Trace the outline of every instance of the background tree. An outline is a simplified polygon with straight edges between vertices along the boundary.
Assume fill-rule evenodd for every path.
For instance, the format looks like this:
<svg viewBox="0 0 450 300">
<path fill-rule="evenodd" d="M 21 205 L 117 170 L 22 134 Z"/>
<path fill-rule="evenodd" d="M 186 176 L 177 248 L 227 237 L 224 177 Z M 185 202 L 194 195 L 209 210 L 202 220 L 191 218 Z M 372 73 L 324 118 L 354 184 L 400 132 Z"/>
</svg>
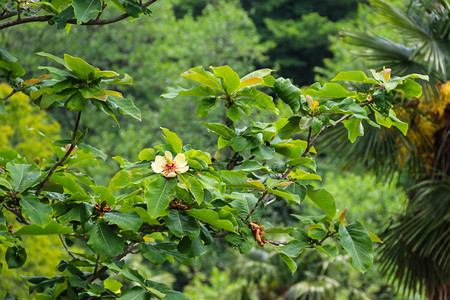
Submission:
<svg viewBox="0 0 450 300">
<path fill-rule="evenodd" d="M 405 293 L 423 292 L 431 299 L 444 299 L 448 293 L 449 267 L 448 256 L 450 245 L 443 238 L 445 230 L 449 227 L 448 218 L 450 212 L 448 186 L 449 167 L 448 163 L 449 131 L 449 116 L 448 112 L 450 84 L 448 80 L 449 69 L 450 9 L 448 1 L 410 1 L 405 12 L 383 1 L 374 0 L 370 2 L 377 12 L 378 16 L 387 22 L 393 30 L 388 33 L 394 41 L 376 33 L 347 30 L 343 31 L 346 43 L 370 49 L 359 51 L 360 56 L 366 59 L 366 64 L 378 67 L 384 66 L 391 67 L 393 73 L 401 75 L 410 72 L 427 72 L 431 79 L 429 83 L 423 83 L 427 92 L 421 99 L 396 97 L 396 110 L 398 116 L 409 123 L 409 132 L 405 139 L 394 131 L 374 130 L 368 133 L 351 147 L 341 146 L 342 153 L 348 153 L 347 162 L 350 156 L 365 154 L 363 165 L 374 169 L 382 174 L 404 171 L 403 185 L 410 187 L 408 208 L 403 215 L 397 217 L 386 232 L 380 258 L 383 262 L 383 269 L 393 281 L 403 287 Z M 336 131 L 332 138 L 336 142 Z"/>
</svg>

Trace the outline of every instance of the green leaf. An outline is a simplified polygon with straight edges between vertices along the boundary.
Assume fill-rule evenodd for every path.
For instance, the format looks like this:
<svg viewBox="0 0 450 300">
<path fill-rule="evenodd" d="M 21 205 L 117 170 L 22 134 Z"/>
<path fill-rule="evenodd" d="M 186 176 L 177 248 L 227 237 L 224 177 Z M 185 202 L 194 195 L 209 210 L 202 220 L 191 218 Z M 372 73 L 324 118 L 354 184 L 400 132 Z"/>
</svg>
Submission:
<svg viewBox="0 0 450 300">
<path fill-rule="evenodd" d="M 120 300 L 150 300 L 151 298 L 151 293 L 149 293 L 146 289 L 139 287 L 135 286 L 134 288 L 128 289 L 124 292 L 122 294 L 119 298 L 116 299 Z"/>
<path fill-rule="evenodd" d="M 345 81 L 360 82 L 364 83 L 377 84 L 377 81 L 373 79 L 367 77 L 364 72 L 360 71 L 347 71 L 345 72 L 341 72 L 336 75 L 331 81 Z"/>
<path fill-rule="evenodd" d="M 147 203 L 147 210 L 151 218 L 156 218 L 162 215 L 169 204 L 169 196 L 173 193 L 173 189 L 177 183 L 177 179 L 168 179 L 162 176 L 158 176 L 157 178 L 148 184 L 146 188 L 146 192 L 144 195 L 145 202 Z"/>
<path fill-rule="evenodd" d="M 253 149 L 259 146 L 261 143 L 258 139 L 258 138 L 251 136 L 241 136 L 235 135 L 231 140 L 231 145 L 234 151 L 237 152 L 241 152 L 247 150 Z"/>
<path fill-rule="evenodd" d="M 339 251 L 337 247 L 332 245 L 327 245 L 321 246 L 315 245 L 314 247 L 323 253 L 334 259 L 336 258 L 339 253 Z"/>
<path fill-rule="evenodd" d="M 389 114 L 389 110 L 391 109 L 393 101 L 394 101 L 394 94 L 383 89 L 378 89 L 373 93 L 372 97 L 374 104 L 375 102 L 375 107 L 382 115 L 386 116 Z"/>
<path fill-rule="evenodd" d="M 301 95 L 302 91 L 291 83 L 290 79 L 286 79 L 281 77 L 276 80 L 272 88 L 273 92 L 284 102 L 289 105 L 293 112 L 297 112 L 301 107 Z"/>
<path fill-rule="evenodd" d="M 23 76 L 25 73 L 25 71 L 18 62 L 17 58 L 4 49 L 4 48 L 0 47 L 0 71 L 2 71 L 6 74 L 8 74 L 12 77 L 15 78 Z"/>
<path fill-rule="evenodd" d="M 168 216 L 166 221 L 166 225 L 170 230 L 174 234 L 178 237 L 188 236 L 190 239 L 194 239 L 198 237 L 200 233 L 200 227 L 196 219 L 178 210 L 172 210 Z"/>
<path fill-rule="evenodd" d="M 173 149 L 177 154 L 182 152 L 182 143 L 181 139 L 177 136 L 177 134 L 165 128 L 161 128 L 165 135 L 165 139 L 167 144 L 171 145 Z"/>
<path fill-rule="evenodd" d="M 95 67 L 94 67 L 83 60 L 83 59 L 66 54 L 64 54 L 64 61 L 66 64 L 78 78 L 85 82 L 89 82 L 92 81 L 95 77 Z M 100 2 L 100 7 L 101 5 L 101 1 L 99 0 L 77 0 L 77 1 L 86 3 L 87 2 L 92 3 L 96 2 Z M 75 10 L 76 12 L 76 7 Z"/>
<path fill-rule="evenodd" d="M 170 87 L 166 88 L 161 96 L 163 98 L 174 98 L 178 96 L 192 96 L 207 97 L 213 95 L 218 95 L 217 91 L 209 87 L 205 86 L 195 86 L 189 89 L 186 89 L 179 87 L 174 88 Z"/>
<path fill-rule="evenodd" d="M 202 66 L 198 66 L 190 69 L 182 74 L 183 77 L 193 80 L 213 89 L 214 89 L 220 92 L 222 89 L 216 77 L 209 72 L 205 71 Z"/>
<path fill-rule="evenodd" d="M 6 170 L 10 173 L 11 181 L 11 186 L 15 191 L 22 192 L 36 184 L 40 178 L 40 171 L 35 169 L 31 165 L 23 164 L 15 164 L 9 161 L 6 165 Z"/>
<path fill-rule="evenodd" d="M 13 233 L 16 235 L 42 235 L 63 234 L 67 234 L 72 233 L 74 232 L 72 227 L 66 227 L 55 221 L 51 221 L 51 222 L 44 227 L 44 228 L 39 226 L 35 224 L 30 225 L 26 225 Z"/>
<path fill-rule="evenodd" d="M 35 225 L 43 226 L 49 223 L 52 219 L 53 210 L 51 206 L 44 204 L 39 201 L 39 198 L 32 194 L 28 194 L 23 196 L 19 203 L 22 208 L 22 212 L 24 216 L 32 221 Z"/>
<path fill-rule="evenodd" d="M 130 85 L 133 83 L 133 79 L 129 74 L 125 73 L 123 78 L 108 79 L 104 79 L 103 78 L 102 83 L 108 84 L 125 85 Z"/>
<path fill-rule="evenodd" d="M 353 144 L 358 136 L 363 136 L 364 134 L 364 128 L 361 122 L 363 120 L 356 118 L 351 118 L 343 121 L 344 126 L 347 128 L 348 132 L 348 137 L 351 142 Z"/>
<path fill-rule="evenodd" d="M 76 92 L 68 98 L 69 99 L 65 102 L 65 106 L 67 110 L 74 111 L 80 111 L 80 112 L 84 110 L 86 105 L 86 99 L 82 96 L 80 92 Z"/>
<path fill-rule="evenodd" d="M 237 105 L 233 105 L 227 110 L 226 115 L 231 121 L 235 122 L 239 120 L 242 116 L 242 112 Z"/>
<path fill-rule="evenodd" d="M 419 98 L 422 94 L 422 87 L 420 84 L 409 78 L 407 78 L 393 90 L 404 93 L 406 98 L 414 98 L 412 97 Z"/>
<path fill-rule="evenodd" d="M 335 83 L 325 83 L 325 85 L 321 88 L 317 90 L 317 89 L 310 88 L 304 93 L 307 95 L 326 98 L 344 98 L 349 97 L 356 96 L 356 91 L 351 91 L 347 90 L 339 84 Z"/>
<path fill-rule="evenodd" d="M 295 203 L 300 204 L 301 202 L 300 196 L 296 194 L 292 194 L 288 191 L 283 190 L 279 189 L 269 189 L 269 192 L 275 195 L 279 196 L 288 200 Z"/>
<path fill-rule="evenodd" d="M 198 237 L 192 240 L 186 236 L 182 238 L 182 239 L 178 245 L 177 249 L 182 253 L 188 256 L 189 257 L 195 257 L 200 256 L 206 253 L 207 251 L 206 247 L 204 246 L 200 237 Z"/>
<path fill-rule="evenodd" d="M 18 268 L 22 266 L 23 266 L 27 259 L 27 254 L 25 250 L 22 246 L 15 246 L 13 247 L 9 247 L 6 251 L 5 256 L 5 260 L 7 264 L 9 269 Z"/>
<path fill-rule="evenodd" d="M 230 66 L 224 65 L 226 66 L 215 67 L 211 68 L 216 76 L 217 77 L 221 79 L 221 81 L 223 88 L 227 93 L 229 95 L 233 94 L 236 91 L 240 84 L 240 79 L 238 74 L 229 67 Z"/>
<path fill-rule="evenodd" d="M 228 220 L 221 220 L 216 212 L 212 210 L 208 209 L 191 209 L 185 211 L 187 214 L 206 223 L 207 223 L 216 228 L 228 230 L 228 231 L 236 233 L 236 232 L 232 223 Z"/>
<path fill-rule="evenodd" d="M 153 263 L 157 265 L 161 264 L 166 261 L 166 257 L 158 250 L 154 247 L 148 244 L 144 244 L 141 248 L 142 252 L 142 254 L 145 258 L 149 260 Z"/>
<path fill-rule="evenodd" d="M 205 126 L 211 131 L 216 134 L 228 140 L 229 140 L 234 136 L 236 135 L 234 131 L 226 126 L 222 124 L 216 123 L 208 123 L 202 122 L 201 124 Z"/>
<path fill-rule="evenodd" d="M 179 177 L 181 181 L 185 184 L 194 197 L 195 201 L 199 204 L 203 202 L 204 196 L 204 190 L 202 184 L 197 180 L 195 176 L 185 173 L 187 174 L 179 174 Z"/>
<path fill-rule="evenodd" d="M 107 156 L 105 153 L 98 149 L 88 144 L 84 143 L 80 144 L 78 146 L 79 149 L 85 152 L 101 158 L 104 160 L 106 160 Z"/>
<path fill-rule="evenodd" d="M 112 258 L 118 255 L 123 252 L 124 248 L 124 241 L 116 234 L 110 228 L 104 221 L 100 220 L 93 224 L 88 233 L 89 238 L 87 243 L 92 249 L 95 253 L 100 254 L 108 258 Z"/>
<path fill-rule="evenodd" d="M 106 101 L 108 95 L 104 89 L 100 88 L 99 88 L 84 87 L 80 89 L 80 91 L 82 95 L 85 99 L 92 98 L 102 101 Z"/>
<path fill-rule="evenodd" d="M 243 198 L 244 199 L 241 199 L 233 200 L 229 205 L 238 211 L 239 217 L 243 219 L 247 218 L 247 217 L 250 213 L 256 204 L 258 199 L 252 194 L 245 194 Z M 255 221 L 259 221 L 259 219 L 255 218 L 252 214 L 249 219 L 250 222 Z"/>
<path fill-rule="evenodd" d="M 128 213 L 123 213 L 115 211 L 110 211 L 105 213 L 103 217 L 105 221 L 110 222 L 108 223 L 114 224 L 120 227 L 121 229 L 126 230 L 138 231 L 141 226 L 142 226 L 143 222 L 143 221 L 140 217 L 136 212 Z"/>
<path fill-rule="evenodd" d="M 286 264 L 290 270 L 293 275 L 295 273 L 297 269 L 297 265 L 293 260 L 293 259 L 284 253 L 282 252 L 278 252 L 278 254 L 281 258 Z"/>
<path fill-rule="evenodd" d="M 255 188 L 257 187 L 249 182 L 249 178 L 242 174 L 238 173 L 234 171 L 229 171 L 225 170 L 223 171 L 219 171 L 218 173 L 223 181 L 226 183 L 228 188 Z"/>
<path fill-rule="evenodd" d="M 363 273 L 367 271 L 373 262 L 373 247 L 371 237 L 367 231 L 360 222 L 355 222 L 344 227 L 341 223 L 339 227 L 339 232 L 340 242 L 343 248 L 351 255 L 352 259 L 351 263 L 354 268 L 358 271 Z"/>
<path fill-rule="evenodd" d="M 60 64 L 61 64 L 69 70 L 71 70 L 64 60 L 56 56 L 49 53 L 43 52 L 39 52 L 35 54 L 49 58 Z"/>
<path fill-rule="evenodd" d="M 74 10 L 75 15 L 78 24 L 87 23 L 91 18 L 95 12 L 100 12 L 102 9 L 102 2 L 99 0 L 73 0 L 72 3 Z"/>
<path fill-rule="evenodd" d="M 326 190 L 322 188 L 318 189 L 314 189 L 308 188 L 307 191 L 307 196 L 311 199 L 313 203 L 323 211 L 329 216 L 332 218 L 335 216 L 336 212 L 336 206 L 335 201 L 333 195 Z"/>
<path fill-rule="evenodd" d="M 68 20 L 69 20 L 75 17 L 74 10 L 73 6 L 69 6 L 63 10 L 58 14 L 52 17 L 48 22 L 51 26 L 52 25 L 56 22 L 57 24 L 56 28 L 59 30 L 65 28 Z"/>
<path fill-rule="evenodd" d="M 11 184 L 5 179 L 6 178 L 0 177 L 0 186 L 3 186 L 10 190 L 12 189 L 12 188 Z"/>
<path fill-rule="evenodd" d="M 156 154 L 155 150 L 150 148 L 146 148 L 141 151 L 138 156 L 138 159 L 142 161 L 146 160 L 147 161 L 151 161 L 155 159 L 156 155 Z"/>
<path fill-rule="evenodd" d="M 132 0 L 114 0 L 113 3 L 117 5 L 121 10 L 125 12 L 129 15 L 134 18 L 138 18 L 140 14 L 149 14 L 151 11 L 146 7 L 139 5 L 139 2 Z"/>
<path fill-rule="evenodd" d="M 254 88 L 249 88 L 251 89 L 246 89 L 237 93 L 237 98 L 242 102 L 252 107 L 257 108 L 261 110 L 269 110 L 278 115 L 278 110 L 275 105 L 271 96 L 259 91 Z"/>
<path fill-rule="evenodd" d="M 307 242 L 299 240 L 293 240 L 284 246 L 282 246 L 278 247 L 278 250 L 283 253 L 290 257 L 297 257 L 302 253 L 304 248 L 309 246 L 311 245 Z"/>
<path fill-rule="evenodd" d="M 65 90 L 61 91 L 63 92 L 48 94 L 44 93 L 41 98 L 40 104 L 39 105 L 42 109 L 46 109 L 50 107 L 54 102 L 61 101 L 73 95 L 77 92 L 76 89 L 69 89 Z"/>
<path fill-rule="evenodd" d="M 119 114 L 129 116 L 137 120 L 141 121 L 141 113 L 139 109 L 134 105 L 133 101 L 129 100 L 130 99 L 123 98 L 109 94 L 108 95 L 108 99 L 107 97 L 106 103 L 111 106 L 112 109 L 117 109 Z"/>
<path fill-rule="evenodd" d="M 391 126 L 395 126 L 396 127 L 406 136 L 408 129 L 408 123 L 400 121 L 400 120 L 396 118 L 395 112 L 391 109 L 389 112 L 389 116 L 385 117 L 379 113 L 380 112 L 375 111 L 375 119 L 376 123 L 385 127 L 390 128 Z"/>
<path fill-rule="evenodd" d="M 269 160 L 273 158 L 275 154 L 275 149 L 272 148 L 263 144 L 260 144 L 258 147 L 251 150 L 251 154 L 255 156 L 259 159 L 264 160 Z"/>
</svg>

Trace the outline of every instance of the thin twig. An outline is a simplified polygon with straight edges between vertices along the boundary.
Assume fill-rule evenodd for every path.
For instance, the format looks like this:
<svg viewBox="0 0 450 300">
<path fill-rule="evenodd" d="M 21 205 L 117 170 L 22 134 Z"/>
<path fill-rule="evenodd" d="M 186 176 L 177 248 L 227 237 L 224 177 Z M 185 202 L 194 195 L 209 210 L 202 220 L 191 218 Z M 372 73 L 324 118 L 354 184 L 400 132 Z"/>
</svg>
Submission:
<svg viewBox="0 0 450 300">
<path fill-rule="evenodd" d="M 46 22 L 57 15 L 45 15 L 43 16 L 36 16 L 24 17 L 20 19 L 16 19 L 4 22 L 0 24 L 0 30 L 6 28 L 17 25 L 25 23 L 36 22 Z M 88 26 L 95 25 L 105 25 L 117 22 L 127 18 L 131 15 L 126 13 L 109 19 L 99 20 L 91 20 L 85 23 L 79 24 L 80 25 Z M 158 0 L 150 0 L 142 5 L 141 7 L 148 7 Z M 70 19 L 65 23 L 73 24 L 77 24 L 77 19 Z M 6 15 L 1 18 L 5 19 L 13 16 L 16 14 L 8 14 L 7 18 Z"/>
<path fill-rule="evenodd" d="M 64 236 L 61 234 L 59 234 L 59 237 L 63 246 L 70 256 L 75 259 L 85 260 L 84 258 L 76 256 L 76 255 L 71 252 L 67 244 L 64 239 Z"/>
<path fill-rule="evenodd" d="M 6 209 L 14 214 L 18 217 L 20 222 L 26 224 L 26 225 L 30 225 L 33 223 L 31 222 L 23 216 L 21 212 L 21 208 L 13 208 L 8 205 L 5 203 L 3 203 L 3 205 Z"/>
<path fill-rule="evenodd" d="M 94 268 L 94 272 L 93 272 L 94 274 L 97 273 L 99 264 L 99 262 L 101 254 L 98 254 L 97 257 L 96 263 Z"/>
<path fill-rule="evenodd" d="M 71 138 L 72 142 L 68 150 L 65 154 L 60 160 L 55 163 L 42 183 L 41 184 L 38 190 L 34 195 L 39 196 L 49 181 L 51 176 L 52 176 L 58 166 L 62 164 L 70 155 L 72 151 L 75 147 L 76 146 L 75 141 L 76 135 L 80 121 L 81 116 L 81 112 L 79 112 L 77 116 L 77 117 L 73 133 Z"/>
<path fill-rule="evenodd" d="M 127 246 L 123 252 L 112 259 L 112 261 L 118 261 L 130 253 L 132 253 L 136 246 L 137 242 L 131 242 L 131 243 L 127 245 Z M 87 283 L 91 283 L 109 269 L 107 268 L 109 267 L 104 266 L 101 268 L 86 279 L 86 281 Z"/>
<path fill-rule="evenodd" d="M 9 95 L 2 99 L 5 101 L 6 101 L 12 96 L 19 91 L 15 90 L 13 90 Z"/>
<path fill-rule="evenodd" d="M 237 163 L 237 158 L 239 154 L 239 152 L 234 152 L 233 156 L 232 157 L 226 167 L 227 170 L 231 170 L 235 168 L 233 167 L 236 167 Z"/>
</svg>

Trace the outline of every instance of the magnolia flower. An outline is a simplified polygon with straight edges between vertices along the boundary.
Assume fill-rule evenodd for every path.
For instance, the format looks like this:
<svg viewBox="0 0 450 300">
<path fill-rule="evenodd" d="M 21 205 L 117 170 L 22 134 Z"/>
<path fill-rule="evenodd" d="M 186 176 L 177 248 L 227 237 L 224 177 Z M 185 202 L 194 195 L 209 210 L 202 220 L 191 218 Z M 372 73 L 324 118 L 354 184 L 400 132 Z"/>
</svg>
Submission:
<svg viewBox="0 0 450 300">
<path fill-rule="evenodd" d="M 386 82 L 389 82 L 390 80 L 391 70 L 390 68 L 386 69 L 384 66 L 383 69 L 381 72 L 382 76 L 385 78 Z"/>
<path fill-rule="evenodd" d="M 168 151 L 165 151 L 165 156 L 156 156 L 154 162 L 150 165 L 155 173 L 161 173 L 167 178 L 171 178 L 177 176 L 177 172 L 179 174 L 186 172 L 189 168 L 185 157 L 182 153 L 176 155 L 175 159 L 172 159 L 172 153 Z"/>
</svg>

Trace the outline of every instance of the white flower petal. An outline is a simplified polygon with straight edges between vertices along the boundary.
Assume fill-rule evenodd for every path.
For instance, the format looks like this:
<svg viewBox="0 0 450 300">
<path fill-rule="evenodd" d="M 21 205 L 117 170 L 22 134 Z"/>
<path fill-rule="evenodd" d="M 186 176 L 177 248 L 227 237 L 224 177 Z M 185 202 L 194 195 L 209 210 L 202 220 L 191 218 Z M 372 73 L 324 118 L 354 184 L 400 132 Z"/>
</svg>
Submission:
<svg viewBox="0 0 450 300">
<path fill-rule="evenodd" d="M 185 155 L 180 153 L 181 154 L 177 154 L 174 160 L 174 164 L 175 163 L 177 167 L 183 167 L 187 165 L 187 163 Z"/>
<path fill-rule="evenodd" d="M 155 161 L 154 163 L 162 165 L 165 165 L 166 163 L 166 158 L 162 156 L 159 156 L 159 155 L 155 157 Z"/>
<path fill-rule="evenodd" d="M 155 161 L 155 163 L 154 161 L 151 165 L 152 170 L 156 173 L 160 173 L 163 172 L 163 168 L 161 164 L 160 164 Z"/>
<path fill-rule="evenodd" d="M 185 167 L 177 167 L 176 170 L 177 173 L 184 173 L 188 171 L 189 169 L 189 167 L 187 166 L 183 166 Z"/>
<path fill-rule="evenodd" d="M 164 176 L 167 178 L 172 178 L 177 176 L 178 175 L 174 172 L 169 172 L 171 173 L 165 172 L 164 171 Z"/>
</svg>

